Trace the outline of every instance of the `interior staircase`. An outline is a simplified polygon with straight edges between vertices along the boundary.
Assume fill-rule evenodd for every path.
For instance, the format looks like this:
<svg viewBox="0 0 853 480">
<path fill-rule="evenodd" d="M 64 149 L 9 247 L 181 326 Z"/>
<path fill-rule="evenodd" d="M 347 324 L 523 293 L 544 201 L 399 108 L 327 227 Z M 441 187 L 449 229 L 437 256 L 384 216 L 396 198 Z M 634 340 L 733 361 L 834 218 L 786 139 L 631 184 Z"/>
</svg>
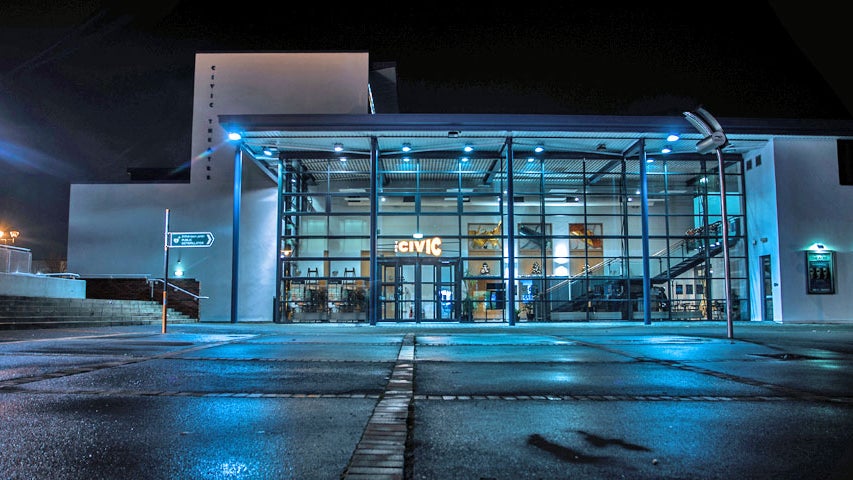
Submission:
<svg viewBox="0 0 853 480">
<path fill-rule="evenodd" d="M 157 325 L 162 323 L 162 304 L 156 301 L 136 300 L 120 300 L 85 298 L 62 298 L 11 296 L 0 296 L 0 329 L 62 328 L 104 326 Z M 170 308 L 167 311 L 167 322 L 171 324 L 178 323 L 197 323 L 197 319 Z"/>
</svg>

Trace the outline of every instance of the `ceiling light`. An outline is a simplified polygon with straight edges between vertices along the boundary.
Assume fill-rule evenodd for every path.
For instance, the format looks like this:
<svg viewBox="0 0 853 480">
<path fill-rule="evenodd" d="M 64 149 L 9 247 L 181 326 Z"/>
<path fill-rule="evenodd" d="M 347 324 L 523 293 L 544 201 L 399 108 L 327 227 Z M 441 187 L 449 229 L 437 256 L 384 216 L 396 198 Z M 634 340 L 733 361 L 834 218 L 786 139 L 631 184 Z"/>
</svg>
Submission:
<svg viewBox="0 0 853 480">
<path fill-rule="evenodd" d="M 335 152 L 339 152 L 343 151 L 343 144 L 339 143 L 335 143 L 334 146 L 334 150 Z"/>
<path fill-rule="evenodd" d="M 540 153 L 544 151 L 544 147 L 541 145 L 537 145 L 534 150 L 536 153 Z"/>
<path fill-rule="evenodd" d="M 461 160 L 461 162 L 468 162 L 469 158 L 467 157 L 462 157 Z"/>
<path fill-rule="evenodd" d="M 263 151 L 264 155 L 268 156 L 272 156 L 274 152 L 275 148 L 276 147 L 265 146 L 264 148 L 263 146 Z"/>
<path fill-rule="evenodd" d="M 671 146 L 670 145 L 666 145 L 661 149 L 661 153 L 667 154 L 671 152 L 672 150 Z"/>
<path fill-rule="evenodd" d="M 409 162 L 410 160 L 410 158 L 408 157 L 404 157 L 401 159 L 405 162 Z"/>
<path fill-rule="evenodd" d="M 403 143 L 401 148 L 403 152 L 407 152 L 411 151 L 411 147 L 410 143 Z"/>
<path fill-rule="evenodd" d="M 654 158 L 649 157 L 646 159 L 646 163 L 653 163 L 655 161 Z"/>
<path fill-rule="evenodd" d="M 667 141 L 670 142 L 674 142 L 678 140 L 679 140 L 680 136 L 677 134 L 669 134 L 667 138 Z"/>
<path fill-rule="evenodd" d="M 241 139 L 242 137 L 240 133 L 235 132 L 231 132 L 229 133 L 228 134 L 228 139 L 233 141 L 237 141 Z"/>
<path fill-rule="evenodd" d="M 340 157 L 340 161 L 342 162 L 346 162 L 347 161 L 347 157 L 342 157 L 344 156 Z"/>
<path fill-rule="evenodd" d="M 527 160 L 529 162 L 534 162 L 535 159 L 532 157 L 528 157 Z"/>
<path fill-rule="evenodd" d="M 466 144 L 463 149 L 465 152 L 469 153 L 473 151 L 475 149 L 470 144 Z"/>
</svg>

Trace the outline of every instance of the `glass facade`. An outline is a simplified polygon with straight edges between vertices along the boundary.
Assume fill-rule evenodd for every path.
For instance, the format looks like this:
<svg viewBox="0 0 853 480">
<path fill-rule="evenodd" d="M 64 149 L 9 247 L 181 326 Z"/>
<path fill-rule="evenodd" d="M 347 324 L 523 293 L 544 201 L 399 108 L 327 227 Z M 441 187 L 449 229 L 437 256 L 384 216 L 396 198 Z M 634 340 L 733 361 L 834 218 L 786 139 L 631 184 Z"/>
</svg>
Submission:
<svg viewBox="0 0 853 480">
<path fill-rule="evenodd" d="M 557 322 L 643 319 L 648 305 L 650 319 L 725 319 L 725 273 L 719 177 L 717 156 L 690 154 L 627 155 L 605 151 L 580 152 L 564 139 L 499 136 L 434 137 L 352 136 L 338 140 L 342 150 L 297 147 L 310 139 L 290 138 L 278 145 L 280 231 L 278 317 L 282 322 Z M 742 159 L 739 155 L 724 157 L 732 318 L 746 320 L 748 300 Z"/>
</svg>

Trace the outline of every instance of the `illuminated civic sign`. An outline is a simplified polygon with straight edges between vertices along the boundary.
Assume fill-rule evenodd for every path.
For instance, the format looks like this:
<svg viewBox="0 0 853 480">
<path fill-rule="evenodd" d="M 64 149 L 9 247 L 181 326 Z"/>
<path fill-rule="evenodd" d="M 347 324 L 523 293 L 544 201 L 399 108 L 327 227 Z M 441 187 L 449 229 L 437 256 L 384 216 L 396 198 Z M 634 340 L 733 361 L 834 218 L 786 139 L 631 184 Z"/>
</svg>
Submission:
<svg viewBox="0 0 853 480">
<path fill-rule="evenodd" d="M 395 241 L 395 246 L 394 248 L 396 253 L 424 253 L 428 255 L 440 256 L 442 252 L 441 246 L 442 242 L 440 236 L 427 239 L 407 240 L 401 240 Z"/>
</svg>

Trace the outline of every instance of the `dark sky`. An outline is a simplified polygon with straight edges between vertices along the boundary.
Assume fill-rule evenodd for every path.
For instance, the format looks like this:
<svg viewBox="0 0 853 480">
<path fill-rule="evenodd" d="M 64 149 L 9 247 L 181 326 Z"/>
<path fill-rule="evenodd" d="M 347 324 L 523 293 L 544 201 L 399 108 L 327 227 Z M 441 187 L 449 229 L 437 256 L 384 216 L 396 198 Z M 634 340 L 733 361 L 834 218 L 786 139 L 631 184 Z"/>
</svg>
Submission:
<svg viewBox="0 0 853 480">
<path fill-rule="evenodd" d="M 292 2 L 238 2 L 227 11 L 213 2 L 152 0 L 144 2 L 5 0 L 0 4 L 0 167 L 0 226 L 22 231 L 17 245 L 33 249 L 34 259 L 65 258 L 69 183 L 118 182 L 127 180 L 127 167 L 178 166 L 190 156 L 194 54 L 203 51 L 368 51 L 372 61 L 396 61 L 402 113 L 507 113 L 628 115 L 674 115 L 702 104 L 717 117 L 850 118 L 853 106 L 849 87 L 853 82 L 841 59 L 851 43 L 847 38 L 849 13 L 838 8 L 807 11 L 808 2 L 712 2 L 706 6 L 681 2 L 592 2 L 588 5 L 526 2 L 507 8 L 493 2 L 411 2 L 417 6 L 401 7 L 402 2 L 346 2 L 342 5 L 311 3 L 295 8 Z"/>
</svg>

